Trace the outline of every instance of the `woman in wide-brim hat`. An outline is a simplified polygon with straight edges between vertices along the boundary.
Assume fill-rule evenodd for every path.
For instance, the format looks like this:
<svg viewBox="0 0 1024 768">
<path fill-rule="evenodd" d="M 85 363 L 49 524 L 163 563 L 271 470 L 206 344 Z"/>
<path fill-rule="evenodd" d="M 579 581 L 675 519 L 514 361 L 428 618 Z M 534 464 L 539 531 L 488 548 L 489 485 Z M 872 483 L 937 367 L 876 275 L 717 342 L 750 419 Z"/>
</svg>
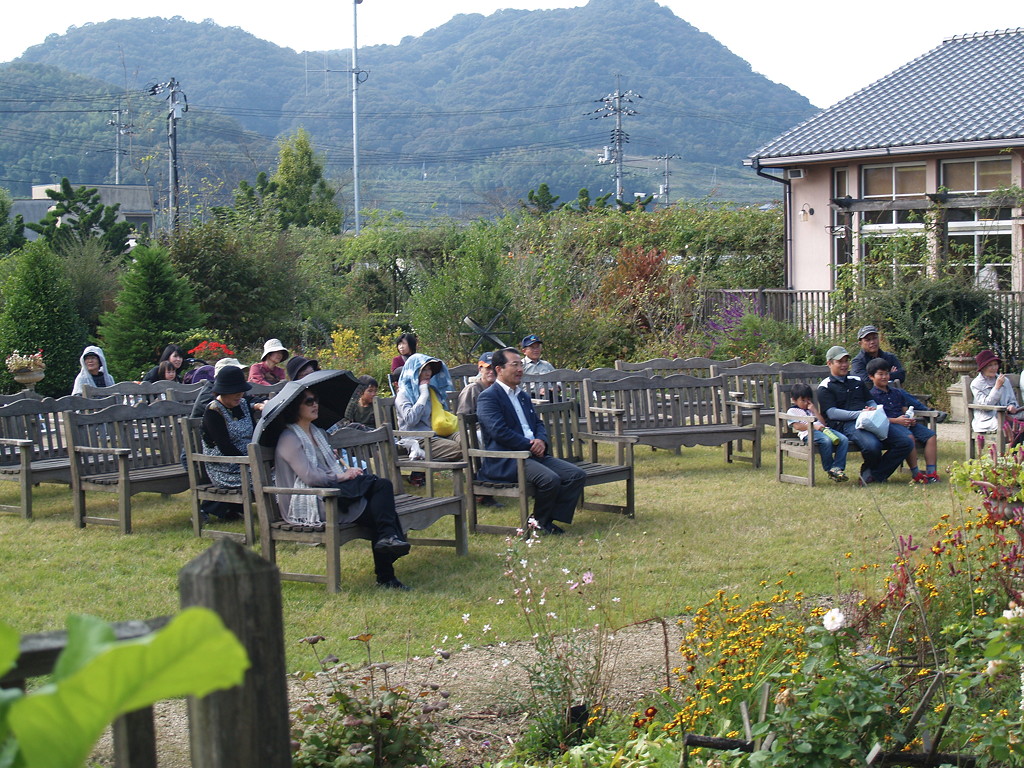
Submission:
<svg viewBox="0 0 1024 768">
<path fill-rule="evenodd" d="M 214 397 L 203 413 L 202 437 L 204 454 L 214 456 L 245 456 L 253 434 L 258 415 L 243 395 L 253 387 L 246 381 L 241 368 L 226 365 L 215 377 L 212 388 Z M 241 470 L 238 464 L 209 463 L 204 466 L 212 483 L 225 488 L 241 488 Z M 203 501 L 201 507 L 204 513 L 224 518 L 234 518 L 242 513 L 242 505 L 213 501 Z"/>
<path fill-rule="evenodd" d="M 976 355 L 978 375 L 971 383 L 973 402 L 978 405 L 1005 406 L 1010 415 L 1016 414 L 1019 409 L 1019 404 L 1011 382 L 1000 371 L 1001 360 L 993 350 L 984 350 Z M 972 427 L 976 433 L 995 432 L 1000 426 L 995 410 L 973 410 Z M 1018 419 L 1011 419 L 1018 423 L 1019 427 L 1024 428 L 1024 424 Z M 1019 437 L 1013 443 L 1021 442 Z"/>
<path fill-rule="evenodd" d="M 248 380 L 253 383 L 265 385 L 273 385 L 287 380 L 287 371 L 279 365 L 289 357 L 289 351 L 283 345 L 279 339 L 270 339 L 264 344 L 263 355 L 259 363 L 254 364 L 250 367 Z"/>
<path fill-rule="evenodd" d="M 297 488 L 336 488 L 341 492 L 339 518 L 341 523 L 355 523 L 369 528 L 373 533 L 372 548 L 377 585 L 389 589 L 407 589 L 395 576 L 394 562 L 409 552 L 410 546 L 405 539 L 395 507 L 393 483 L 354 466 L 348 466 L 340 462 L 329 444 L 323 424 L 333 423 L 339 407 L 343 410 L 357 383 L 348 371 L 318 371 L 297 382 L 291 382 L 266 406 L 255 440 L 264 446 L 274 445 L 276 485 Z M 314 495 L 295 495 L 283 494 L 278 496 L 278 506 L 286 521 L 293 524 L 323 527 L 326 518 L 322 499 Z"/>
</svg>

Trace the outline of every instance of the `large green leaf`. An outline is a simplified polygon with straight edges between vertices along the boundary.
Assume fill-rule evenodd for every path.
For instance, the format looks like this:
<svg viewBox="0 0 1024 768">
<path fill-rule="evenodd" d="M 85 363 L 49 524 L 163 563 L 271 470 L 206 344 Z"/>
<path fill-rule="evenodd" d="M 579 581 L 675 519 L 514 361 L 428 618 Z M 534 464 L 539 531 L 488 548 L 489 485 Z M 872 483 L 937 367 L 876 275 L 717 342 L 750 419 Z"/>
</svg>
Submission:
<svg viewBox="0 0 1024 768">
<path fill-rule="evenodd" d="M 13 667 L 18 658 L 20 651 L 20 641 L 18 631 L 6 624 L 0 621 L 0 675 L 4 674 Z"/>
<path fill-rule="evenodd" d="M 67 644 L 55 664 L 52 678 L 55 683 L 69 677 L 81 669 L 92 659 L 116 641 L 115 633 L 109 623 L 96 617 L 85 615 L 71 615 L 67 619 L 68 635 Z"/>
<path fill-rule="evenodd" d="M 74 768 L 81 765 L 105 727 L 120 715 L 150 705 L 159 700 L 187 695 L 201 696 L 240 683 L 249 664 L 245 650 L 216 614 L 204 608 L 188 608 L 176 616 L 163 630 L 143 638 L 111 645 L 63 679 L 15 702 L 10 708 L 9 721 L 28 768 Z M 91 622 L 73 622 L 69 627 L 69 644 L 96 641 L 94 633 L 88 641 L 70 636 L 82 632 L 93 633 Z"/>
</svg>

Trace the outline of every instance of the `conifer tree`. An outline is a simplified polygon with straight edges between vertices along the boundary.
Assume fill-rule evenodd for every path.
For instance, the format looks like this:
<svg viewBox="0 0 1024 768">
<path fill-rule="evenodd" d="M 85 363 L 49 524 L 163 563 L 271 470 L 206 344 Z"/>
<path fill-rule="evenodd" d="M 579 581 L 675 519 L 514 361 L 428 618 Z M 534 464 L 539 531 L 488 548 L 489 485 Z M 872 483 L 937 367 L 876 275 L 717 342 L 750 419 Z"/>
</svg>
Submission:
<svg viewBox="0 0 1024 768">
<path fill-rule="evenodd" d="M 16 266 L 4 289 L 5 302 L 0 318 L 0 353 L 5 358 L 13 351 L 30 354 L 42 349 L 46 367 L 44 380 L 36 384 L 36 391 L 43 395 L 58 396 L 69 393 L 80 367 L 79 358 L 86 341 L 86 331 L 73 303 L 70 282 L 64 261 L 51 251 L 47 244 L 40 240 L 27 245 L 14 254 Z M 0 366 L 0 380 L 5 391 L 14 391 L 18 388 L 6 366 Z"/>
<path fill-rule="evenodd" d="M 121 279 L 121 290 L 117 297 L 115 310 L 101 316 L 99 331 L 111 372 L 117 380 L 137 380 L 143 371 L 155 362 L 163 346 L 178 334 L 201 326 L 205 319 L 187 282 L 175 274 L 166 251 L 158 247 L 139 246 L 132 252 L 133 262 Z"/>
</svg>

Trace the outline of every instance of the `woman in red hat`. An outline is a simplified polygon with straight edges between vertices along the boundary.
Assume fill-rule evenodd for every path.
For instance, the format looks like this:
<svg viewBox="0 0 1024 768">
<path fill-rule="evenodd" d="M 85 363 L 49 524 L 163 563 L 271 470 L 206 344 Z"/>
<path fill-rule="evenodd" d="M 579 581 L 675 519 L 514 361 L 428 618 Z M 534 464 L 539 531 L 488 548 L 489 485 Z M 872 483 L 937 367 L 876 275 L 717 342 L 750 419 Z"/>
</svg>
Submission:
<svg viewBox="0 0 1024 768">
<path fill-rule="evenodd" d="M 1007 407 L 1007 412 L 1012 415 L 1018 413 L 1020 407 L 1011 383 L 1004 374 L 1000 373 L 1001 360 L 992 350 L 984 350 L 976 355 L 976 359 L 978 374 L 971 384 L 973 399 L 975 404 Z M 994 432 L 999 427 L 995 410 L 975 410 L 972 422 L 972 429 L 977 433 Z M 1014 418 L 1016 428 L 1015 433 L 1020 434 L 1024 427 L 1024 422 Z"/>
</svg>

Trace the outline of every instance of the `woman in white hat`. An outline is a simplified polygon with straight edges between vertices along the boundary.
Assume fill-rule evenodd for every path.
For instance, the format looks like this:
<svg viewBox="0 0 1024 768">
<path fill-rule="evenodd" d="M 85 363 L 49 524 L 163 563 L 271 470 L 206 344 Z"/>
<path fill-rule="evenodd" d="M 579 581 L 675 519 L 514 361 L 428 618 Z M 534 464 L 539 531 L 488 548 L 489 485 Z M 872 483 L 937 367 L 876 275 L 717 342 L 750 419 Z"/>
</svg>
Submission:
<svg viewBox="0 0 1024 768">
<path fill-rule="evenodd" d="M 252 365 L 249 371 L 248 382 L 265 385 L 273 385 L 287 380 L 287 372 L 279 364 L 289 357 L 289 351 L 284 347 L 279 339 L 269 339 L 264 346 L 261 362 Z"/>
</svg>

